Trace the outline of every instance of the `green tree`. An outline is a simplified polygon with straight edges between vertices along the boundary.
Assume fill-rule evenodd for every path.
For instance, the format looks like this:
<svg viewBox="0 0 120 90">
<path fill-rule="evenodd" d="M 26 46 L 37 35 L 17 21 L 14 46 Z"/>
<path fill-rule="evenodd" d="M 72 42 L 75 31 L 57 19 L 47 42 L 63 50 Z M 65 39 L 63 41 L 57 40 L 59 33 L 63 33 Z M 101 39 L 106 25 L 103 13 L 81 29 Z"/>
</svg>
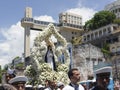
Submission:
<svg viewBox="0 0 120 90">
<path fill-rule="evenodd" d="M 5 71 L 8 70 L 8 64 L 6 64 L 5 63 L 4 68 Z"/>
<path fill-rule="evenodd" d="M 113 12 L 105 11 L 100 11 L 96 13 L 93 18 L 89 20 L 86 22 L 85 23 L 84 28 L 88 30 L 93 30 L 101 27 L 107 25 L 111 23 L 113 23 L 114 19 L 116 18 L 115 14 L 111 13 Z"/>
<path fill-rule="evenodd" d="M 85 21 L 84 29 L 89 31 L 91 29 L 92 31 L 93 27 L 93 18 L 91 19 L 86 22 Z"/>
<path fill-rule="evenodd" d="M 15 62 L 16 62 L 21 59 L 19 56 L 17 56 L 12 60 L 11 67 L 11 68 L 15 68 L 16 66 L 15 67 Z M 19 66 L 19 65 L 18 64 L 18 66 Z"/>
<path fill-rule="evenodd" d="M 109 44 L 107 43 L 105 44 L 104 45 L 101 49 L 102 53 L 103 51 L 104 56 L 106 59 L 107 60 L 111 60 L 109 59 L 110 57 L 110 53 L 111 55 L 109 48 Z"/>
<path fill-rule="evenodd" d="M 16 64 L 15 68 L 18 69 L 23 69 L 24 67 L 24 63 L 22 62 L 17 64 Z"/>
<path fill-rule="evenodd" d="M 20 59 L 19 58 L 21 57 L 17 56 L 12 60 Z"/>
</svg>

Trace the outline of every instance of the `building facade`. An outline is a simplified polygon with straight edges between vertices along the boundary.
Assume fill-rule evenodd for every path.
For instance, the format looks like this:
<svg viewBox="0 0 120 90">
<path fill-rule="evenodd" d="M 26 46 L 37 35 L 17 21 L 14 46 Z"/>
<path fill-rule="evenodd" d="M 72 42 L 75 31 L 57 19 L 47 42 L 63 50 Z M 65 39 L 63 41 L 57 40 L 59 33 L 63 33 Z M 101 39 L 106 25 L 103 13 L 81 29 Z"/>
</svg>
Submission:
<svg viewBox="0 0 120 90">
<path fill-rule="evenodd" d="M 82 17 L 79 15 L 73 13 L 67 12 L 62 12 L 64 13 L 60 13 L 59 16 L 59 23 L 62 24 L 67 24 L 65 23 L 70 24 L 81 26 L 80 25 L 82 26 Z"/>
<path fill-rule="evenodd" d="M 120 18 L 120 0 L 117 0 L 105 6 L 104 10 L 110 11 L 114 13 L 116 16 L 116 18 Z"/>
<path fill-rule="evenodd" d="M 113 39 L 114 43 L 111 43 L 110 46 L 110 50 L 112 54 L 112 58 L 114 66 L 113 69 L 114 74 L 113 72 L 114 76 L 114 78 L 117 79 L 119 78 L 120 80 L 120 28 L 117 29 L 119 30 L 118 34 L 117 34 L 115 39 Z M 115 14 L 117 19 L 120 19 L 120 0 L 117 0 L 105 6 L 105 10 L 112 12 Z"/>
<path fill-rule="evenodd" d="M 87 32 L 83 35 L 82 36 L 82 41 L 85 45 L 85 43 L 90 43 L 101 48 L 104 48 L 104 45 L 107 44 L 109 45 L 109 49 L 110 55 L 111 58 L 109 58 L 110 60 L 113 64 L 113 75 L 115 79 L 116 79 L 120 78 L 120 26 L 117 24 L 111 24 L 104 26 L 95 30 L 94 30 Z M 115 14 L 117 19 L 119 19 L 120 17 L 120 0 L 118 0 L 114 1 L 114 2 L 107 5 L 106 5 L 104 10 L 106 10 L 114 13 Z"/>
<path fill-rule="evenodd" d="M 79 15 L 73 13 L 67 12 L 63 12 L 59 14 L 59 18 L 60 30 L 60 34 L 64 37 L 65 37 L 68 42 L 70 42 L 76 37 L 78 37 L 82 35 L 83 30 L 82 21 L 82 17 Z"/>
<path fill-rule="evenodd" d="M 73 62 L 72 60 L 73 64 L 72 62 L 72 67 L 76 67 L 79 68 L 79 69 L 81 73 L 81 80 L 88 80 L 89 76 L 93 76 L 93 66 L 99 64 L 100 62 L 104 62 L 105 61 L 103 53 L 102 54 L 101 49 L 91 44 L 84 44 L 82 45 L 77 45 L 73 47 Z"/>
</svg>

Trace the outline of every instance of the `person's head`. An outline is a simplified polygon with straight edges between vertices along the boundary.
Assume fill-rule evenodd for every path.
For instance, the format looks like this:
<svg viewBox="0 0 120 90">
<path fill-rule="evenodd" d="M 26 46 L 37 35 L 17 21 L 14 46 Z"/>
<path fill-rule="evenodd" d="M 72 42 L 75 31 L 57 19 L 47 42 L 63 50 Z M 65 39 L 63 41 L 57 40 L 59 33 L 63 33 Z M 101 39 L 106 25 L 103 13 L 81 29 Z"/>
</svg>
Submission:
<svg viewBox="0 0 120 90">
<path fill-rule="evenodd" d="M 16 76 L 15 71 L 15 70 L 8 68 L 7 72 L 5 74 L 5 79 L 6 83 L 8 83 L 10 79 L 14 78 Z"/>
<path fill-rule="evenodd" d="M 16 76 L 16 77 L 11 79 L 9 82 L 11 84 L 18 90 L 25 90 L 25 84 L 28 80 L 27 77 L 23 76 Z"/>
<path fill-rule="evenodd" d="M 45 83 L 45 87 L 49 87 L 50 80 L 47 80 L 46 78 Z"/>
<path fill-rule="evenodd" d="M 16 75 L 15 74 L 11 74 L 7 73 L 5 74 L 6 82 L 7 83 L 8 83 L 10 79 L 14 78 Z"/>
<path fill-rule="evenodd" d="M 110 73 L 108 72 L 104 72 L 106 73 L 100 73 L 96 75 L 97 77 L 96 81 L 98 82 L 96 83 L 102 87 L 107 88 L 108 85 L 110 80 L 109 81 L 110 75 Z"/>
<path fill-rule="evenodd" d="M 74 69 L 70 69 L 68 72 L 68 76 L 72 83 L 75 84 L 80 81 L 80 73 L 78 69 L 76 68 L 72 68 Z"/>
<path fill-rule="evenodd" d="M 56 82 L 54 81 L 49 81 L 48 83 L 50 88 L 53 89 L 57 88 L 56 87 Z"/>
<path fill-rule="evenodd" d="M 16 83 L 11 84 L 18 90 L 25 90 L 25 82 L 18 82 Z"/>
</svg>

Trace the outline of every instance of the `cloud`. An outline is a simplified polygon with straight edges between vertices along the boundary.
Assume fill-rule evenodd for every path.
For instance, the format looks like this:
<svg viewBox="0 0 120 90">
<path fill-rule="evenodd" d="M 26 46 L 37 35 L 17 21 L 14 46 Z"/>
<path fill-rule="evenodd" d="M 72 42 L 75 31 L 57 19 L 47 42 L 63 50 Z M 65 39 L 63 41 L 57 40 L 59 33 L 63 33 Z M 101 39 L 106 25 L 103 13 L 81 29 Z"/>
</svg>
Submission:
<svg viewBox="0 0 120 90">
<path fill-rule="evenodd" d="M 8 44 L 9 43 L 1 43 L 0 46 L 1 47 L 0 50 L 2 52 L 8 52 L 10 47 Z"/>
<path fill-rule="evenodd" d="M 23 46 L 22 48 L 24 41 L 23 40 L 24 36 L 23 32 L 24 34 L 24 32 L 23 28 L 20 26 L 20 22 L 16 23 L 18 24 L 13 25 L 9 28 L 4 28 L 6 29 L 1 28 L 3 29 L 0 28 L 1 33 L 2 35 L 5 39 L 0 42 L 0 52 L 1 50 L 0 55 L 1 58 L 0 59 L 0 64 L 3 66 L 6 64 L 11 62 L 13 58 L 15 58 L 17 56 L 21 56 L 23 52 Z"/>
<path fill-rule="evenodd" d="M 44 16 L 35 16 L 34 19 L 42 21 L 55 22 L 56 22 L 52 17 L 47 15 L 42 15 Z"/>
</svg>

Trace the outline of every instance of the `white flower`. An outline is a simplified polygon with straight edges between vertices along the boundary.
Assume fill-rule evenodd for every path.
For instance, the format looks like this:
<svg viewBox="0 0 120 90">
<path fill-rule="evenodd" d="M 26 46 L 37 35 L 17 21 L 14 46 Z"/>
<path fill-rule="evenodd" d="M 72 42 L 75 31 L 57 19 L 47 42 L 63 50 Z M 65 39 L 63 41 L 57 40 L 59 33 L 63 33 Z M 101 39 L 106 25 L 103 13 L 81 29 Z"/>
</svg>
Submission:
<svg viewBox="0 0 120 90">
<path fill-rule="evenodd" d="M 70 62 L 70 58 L 67 48 L 67 42 L 64 37 L 59 34 L 55 28 L 53 24 L 50 24 L 50 25 L 38 34 L 39 35 L 35 38 L 34 43 L 34 45 L 31 51 L 31 62 L 32 64 L 28 66 L 27 67 L 25 71 L 25 75 L 26 75 L 31 78 L 34 78 L 35 76 L 39 77 L 36 81 L 36 84 L 44 84 L 44 83 L 46 79 L 49 80 L 57 82 L 57 81 L 61 81 L 65 83 L 66 85 L 69 81 L 69 80 L 67 76 L 67 74 L 69 67 Z M 48 42 L 52 45 L 53 53 L 54 53 L 55 61 L 58 62 L 58 56 L 62 55 L 62 53 L 64 53 L 65 64 L 59 64 L 57 68 L 58 71 L 57 72 L 52 70 L 51 66 L 47 63 L 45 63 L 45 56 L 47 49 Z M 55 38 L 61 43 L 61 46 L 55 46 L 51 39 L 50 38 L 52 35 L 56 37 Z M 30 70 L 32 70 L 37 73 L 36 74 L 37 75 L 33 76 L 31 75 L 34 75 L 34 73 L 30 73 L 33 72 Z"/>
</svg>

